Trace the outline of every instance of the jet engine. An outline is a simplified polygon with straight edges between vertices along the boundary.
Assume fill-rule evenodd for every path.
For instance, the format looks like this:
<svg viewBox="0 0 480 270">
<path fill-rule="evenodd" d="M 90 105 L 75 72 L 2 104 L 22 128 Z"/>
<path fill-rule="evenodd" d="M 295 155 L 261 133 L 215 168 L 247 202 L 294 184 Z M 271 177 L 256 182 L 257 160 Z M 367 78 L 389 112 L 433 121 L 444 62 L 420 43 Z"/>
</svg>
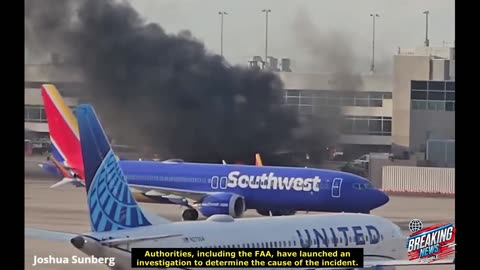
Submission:
<svg viewBox="0 0 480 270">
<path fill-rule="evenodd" d="M 245 199 L 241 196 L 235 194 L 227 193 L 220 193 L 211 195 L 204 198 L 201 203 L 199 209 L 202 214 L 207 217 L 217 214 L 222 214 L 229 215 L 235 218 L 241 216 L 245 212 L 246 208 Z"/>
</svg>

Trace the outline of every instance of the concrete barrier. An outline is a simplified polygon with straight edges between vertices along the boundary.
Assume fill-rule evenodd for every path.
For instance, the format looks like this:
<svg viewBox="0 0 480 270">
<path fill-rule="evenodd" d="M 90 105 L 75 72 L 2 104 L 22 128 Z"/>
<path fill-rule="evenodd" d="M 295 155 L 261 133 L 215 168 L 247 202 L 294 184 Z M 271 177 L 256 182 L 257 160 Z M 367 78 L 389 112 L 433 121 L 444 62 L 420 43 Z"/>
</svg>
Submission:
<svg viewBox="0 0 480 270">
<path fill-rule="evenodd" d="M 382 172 L 382 189 L 387 192 L 396 193 L 409 193 L 422 194 L 455 195 L 455 168 L 442 168 L 420 167 L 394 166 L 384 166 Z"/>
<path fill-rule="evenodd" d="M 412 167 L 417 165 L 417 161 L 415 160 L 400 160 L 396 159 L 394 160 L 386 159 L 378 159 L 372 158 L 369 163 L 368 178 L 376 188 L 383 188 L 382 183 L 383 175 L 382 177 L 383 172 L 383 168 L 386 166 L 408 166 Z"/>
</svg>

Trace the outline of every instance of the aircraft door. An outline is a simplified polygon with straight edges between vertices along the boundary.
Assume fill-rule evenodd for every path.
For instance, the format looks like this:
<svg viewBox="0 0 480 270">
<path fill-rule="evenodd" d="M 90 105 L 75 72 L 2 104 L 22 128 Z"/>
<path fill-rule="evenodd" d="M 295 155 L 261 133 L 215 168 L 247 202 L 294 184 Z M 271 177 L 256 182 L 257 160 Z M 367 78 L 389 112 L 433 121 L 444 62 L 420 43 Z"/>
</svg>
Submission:
<svg viewBox="0 0 480 270">
<path fill-rule="evenodd" d="M 335 178 L 332 183 L 332 192 L 331 196 L 334 198 L 339 198 L 341 195 L 341 186 L 343 179 L 339 178 Z"/>
<path fill-rule="evenodd" d="M 219 178 L 217 176 L 213 176 L 211 179 L 211 188 L 214 189 L 218 189 L 219 183 Z"/>
</svg>

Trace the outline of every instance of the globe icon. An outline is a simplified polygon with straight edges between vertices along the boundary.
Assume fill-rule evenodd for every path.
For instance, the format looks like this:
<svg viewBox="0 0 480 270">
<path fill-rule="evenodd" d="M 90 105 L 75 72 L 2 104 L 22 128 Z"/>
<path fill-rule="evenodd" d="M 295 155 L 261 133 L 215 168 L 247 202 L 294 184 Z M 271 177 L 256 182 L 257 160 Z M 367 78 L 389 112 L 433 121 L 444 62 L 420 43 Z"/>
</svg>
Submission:
<svg viewBox="0 0 480 270">
<path fill-rule="evenodd" d="M 423 227 L 423 223 L 418 219 L 414 219 L 410 221 L 409 226 L 409 230 L 413 233 L 414 233 L 422 229 Z"/>
</svg>

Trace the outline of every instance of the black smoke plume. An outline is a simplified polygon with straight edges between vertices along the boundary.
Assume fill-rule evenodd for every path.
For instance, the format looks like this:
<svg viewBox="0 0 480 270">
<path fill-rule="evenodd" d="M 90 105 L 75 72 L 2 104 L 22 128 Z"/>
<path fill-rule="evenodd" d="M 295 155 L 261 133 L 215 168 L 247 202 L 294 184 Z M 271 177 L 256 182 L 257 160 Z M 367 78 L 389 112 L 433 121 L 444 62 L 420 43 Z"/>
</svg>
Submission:
<svg viewBox="0 0 480 270">
<path fill-rule="evenodd" d="M 363 84 L 361 74 L 355 70 L 355 64 L 358 64 L 360 57 L 354 53 L 350 37 L 340 32 L 335 31 L 331 32 L 322 32 L 311 20 L 309 13 L 303 9 L 299 9 L 296 19 L 293 25 L 297 45 L 304 50 L 311 60 L 307 63 L 311 70 L 318 70 L 324 72 L 333 72 L 332 81 L 330 82 L 332 89 L 352 91 L 359 90 Z"/>
<path fill-rule="evenodd" d="M 293 132 L 298 125 L 296 114 L 283 105 L 283 84 L 275 74 L 228 65 L 222 57 L 208 52 L 206 48 L 187 31 L 175 35 L 166 33 L 160 25 L 145 22 L 128 3 L 109 0 L 86 0 L 80 1 L 54 0 L 26 1 L 26 49 L 32 52 L 54 52 L 65 56 L 68 62 L 79 67 L 85 83 L 84 94 L 87 101 L 92 103 L 111 136 L 127 144 L 151 148 L 163 158 L 178 158 L 198 162 L 218 162 L 223 159 L 231 162 L 239 160 L 252 161 L 255 152 L 270 154 L 282 150 L 295 151 L 302 142 L 302 138 L 294 138 Z"/>
</svg>

